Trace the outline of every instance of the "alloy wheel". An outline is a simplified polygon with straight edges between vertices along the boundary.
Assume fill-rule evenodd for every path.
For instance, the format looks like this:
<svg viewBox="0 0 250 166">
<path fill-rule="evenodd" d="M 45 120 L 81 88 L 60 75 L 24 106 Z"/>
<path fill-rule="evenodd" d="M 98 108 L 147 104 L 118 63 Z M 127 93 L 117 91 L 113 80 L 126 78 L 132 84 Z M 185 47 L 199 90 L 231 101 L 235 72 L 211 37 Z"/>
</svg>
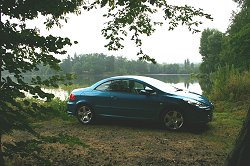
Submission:
<svg viewBox="0 0 250 166">
<path fill-rule="evenodd" d="M 163 120 L 164 126 L 168 129 L 172 130 L 176 130 L 180 129 L 183 125 L 184 121 L 183 115 L 180 112 L 176 111 L 168 111 L 164 116 Z"/>
<path fill-rule="evenodd" d="M 91 122 L 93 118 L 93 113 L 90 107 L 86 106 L 82 106 L 78 109 L 77 114 L 77 116 L 79 121 L 84 124 L 87 124 Z"/>
</svg>

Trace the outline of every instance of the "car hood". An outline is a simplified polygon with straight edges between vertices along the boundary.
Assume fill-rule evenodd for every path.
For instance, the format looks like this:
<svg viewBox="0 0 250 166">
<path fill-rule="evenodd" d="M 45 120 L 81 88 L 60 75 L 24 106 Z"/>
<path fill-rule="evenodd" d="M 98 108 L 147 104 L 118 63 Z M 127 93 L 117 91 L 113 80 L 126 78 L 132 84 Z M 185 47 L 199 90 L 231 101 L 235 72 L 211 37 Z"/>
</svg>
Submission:
<svg viewBox="0 0 250 166">
<path fill-rule="evenodd" d="M 170 96 L 171 95 L 173 97 L 181 99 L 190 99 L 198 101 L 211 106 L 212 105 L 211 103 L 206 97 L 196 93 L 188 91 L 183 91 L 185 90 L 181 91 L 171 92 Z"/>
</svg>

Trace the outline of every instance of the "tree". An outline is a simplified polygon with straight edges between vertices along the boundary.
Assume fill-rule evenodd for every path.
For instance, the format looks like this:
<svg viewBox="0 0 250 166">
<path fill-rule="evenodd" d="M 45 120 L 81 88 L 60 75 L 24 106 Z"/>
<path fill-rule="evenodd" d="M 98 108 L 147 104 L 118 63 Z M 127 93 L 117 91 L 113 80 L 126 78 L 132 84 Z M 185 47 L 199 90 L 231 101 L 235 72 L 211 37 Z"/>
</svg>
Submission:
<svg viewBox="0 0 250 166">
<path fill-rule="evenodd" d="M 239 2 L 241 6 L 241 10 L 233 15 L 232 22 L 229 27 L 228 32 L 228 34 L 226 42 L 226 46 L 222 55 L 223 61 L 228 64 L 233 65 L 242 71 L 250 69 L 250 47 L 249 49 L 250 41 L 249 42 L 250 34 L 250 11 L 249 7 L 250 5 L 250 1 L 248 0 L 241 0 Z"/>
<path fill-rule="evenodd" d="M 198 9 L 188 6 L 176 6 L 168 4 L 165 0 L 96 0 L 89 4 L 84 0 L 15 0 L 0 0 L 0 74 L 0 139 L 3 133 L 10 132 L 13 128 L 28 129 L 27 124 L 19 117 L 23 114 L 19 111 L 21 107 L 16 98 L 25 98 L 23 91 L 31 93 L 35 97 L 39 97 L 51 99 L 54 95 L 44 93 L 41 89 L 40 85 L 53 86 L 57 86 L 57 82 L 66 78 L 59 75 L 55 75 L 45 80 L 38 76 L 32 79 L 29 85 L 24 79 L 23 74 L 27 72 L 32 72 L 38 70 L 38 65 L 48 66 L 59 71 L 59 60 L 52 55 L 57 54 L 67 54 L 63 47 L 67 45 L 72 45 L 70 39 L 50 35 L 46 36 L 42 36 L 37 28 L 27 26 L 27 21 L 43 16 L 46 17 L 45 26 L 49 29 L 55 26 L 61 27 L 63 22 L 67 22 L 67 13 L 81 14 L 81 9 L 89 10 L 96 8 L 105 8 L 107 12 L 104 16 L 108 21 L 102 32 L 104 36 L 108 41 L 107 48 L 111 50 L 115 50 L 123 48 L 122 42 L 126 36 L 130 36 L 139 49 L 138 56 L 143 59 L 155 61 L 143 52 L 141 48 L 142 44 L 140 37 L 142 34 L 151 35 L 155 30 L 155 25 L 160 25 L 164 22 L 155 22 L 151 20 L 151 16 L 160 10 L 164 12 L 163 18 L 168 21 L 170 31 L 180 24 L 185 25 L 193 32 L 197 32 L 197 26 L 202 23 L 196 19 L 197 16 L 212 19 L 210 15 L 204 13 L 202 9 Z M 3 156 L 0 148 L 0 165 L 3 165 Z M 7 72 L 8 75 L 2 75 Z M 11 77 L 9 75 L 13 75 L 14 79 Z"/>
<path fill-rule="evenodd" d="M 235 2 L 238 2 L 241 9 L 238 13 L 234 12 L 231 19 L 231 23 L 228 28 L 227 33 L 223 34 L 217 30 L 207 29 L 202 32 L 202 35 L 200 47 L 200 52 L 203 57 L 203 62 L 201 65 L 201 71 L 206 73 L 213 72 L 218 66 L 218 62 L 221 67 L 224 67 L 228 65 L 232 67 L 232 65 L 241 71 L 248 70 L 250 69 L 250 46 L 249 48 L 250 42 L 249 40 L 250 36 L 250 11 L 249 6 L 250 0 L 235 0 Z"/>
<path fill-rule="evenodd" d="M 53 1 L 47 0 L 43 1 L 35 0 L 0 0 L 0 34 L 1 38 L 0 43 L 0 103 L 0 145 L 2 135 L 14 129 L 32 130 L 30 129 L 26 121 L 22 111 L 22 105 L 18 102 L 18 98 L 25 98 L 24 91 L 30 93 L 35 97 L 47 98 L 49 101 L 53 96 L 52 94 L 48 94 L 42 91 L 40 85 L 53 86 L 57 86 L 57 81 L 63 80 L 64 76 L 56 75 L 44 80 L 38 76 L 32 79 L 30 84 L 25 81 L 23 74 L 38 70 L 38 65 L 47 65 L 56 70 L 59 70 L 59 60 L 54 57 L 53 54 L 63 54 L 67 53 L 62 49 L 66 45 L 72 45 L 68 38 L 55 37 L 51 35 L 47 36 L 41 36 L 37 28 L 29 28 L 25 25 L 27 21 L 38 17 L 38 15 L 42 15 L 47 16 L 47 20 L 45 23 L 48 29 L 54 25 L 60 25 L 59 20 L 64 19 L 64 15 L 67 13 L 79 13 L 79 8 L 82 4 L 82 1 L 62 1 L 57 0 Z M 0 148 L 0 165 L 4 165 L 3 159 L 2 148 Z M 36 104 L 32 102 L 34 109 L 35 109 Z M 28 105 L 29 104 L 26 100 L 24 103 Z M 6 76 L 2 74 L 6 72 Z M 12 74 L 14 78 L 10 76 Z"/>
<path fill-rule="evenodd" d="M 224 39 L 224 34 L 221 32 L 215 29 L 205 29 L 202 33 L 202 35 L 200 41 L 200 53 L 202 56 L 202 62 L 200 68 L 201 72 L 204 73 L 209 73 L 213 72 L 217 69 L 220 64 L 220 54 L 222 50 L 222 47 Z"/>
<path fill-rule="evenodd" d="M 128 60 L 127 58 L 121 57 L 108 56 L 103 54 L 93 53 L 95 54 L 87 54 L 75 55 L 74 58 L 70 58 L 70 66 L 68 65 L 68 61 L 67 59 L 60 63 L 61 68 L 69 69 L 72 65 L 72 70 L 70 70 L 71 73 L 76 75 L 89 74 L 109 74 L 113 73 L 126 74 L 143 74 L 156 73 L 187 74 L 194 73 L 194 72 L 198 73 L 198 69 L 199 65 L 196 66 L 187 59 L 184 62 L 184 64 L 154 64 L 143 61 L 137 60 Z M 41 75 L 44 73 L 50 73 L 54 70 L 49 70 L 45 72 L 44 71 L 48 67 L 39 66 L 39 71 L 34 74 Z M 65 73 L 66 70 L 61 71 Z"/>
<path fill-rule="evenodd" d="M 190 73 L 191 69 L 190 63 L 189 59 L 185 59 L 184 64 L 184 68 L 187 73 Z"/>
<path fill-rule="evenodd" d="M 67 59 L 64 59 L 60 65 L 61 69 L 66 73 L 71 73 L 72 71 L 72 64 L 70 55 L 68 55 Z"/>
</svg>

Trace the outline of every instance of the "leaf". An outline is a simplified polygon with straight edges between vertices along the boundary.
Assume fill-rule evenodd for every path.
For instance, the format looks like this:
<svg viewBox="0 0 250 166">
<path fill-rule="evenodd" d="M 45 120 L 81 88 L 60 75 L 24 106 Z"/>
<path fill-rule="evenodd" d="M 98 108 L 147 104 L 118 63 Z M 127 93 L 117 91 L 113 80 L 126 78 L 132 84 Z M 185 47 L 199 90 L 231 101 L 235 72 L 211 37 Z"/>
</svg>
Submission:
<svg viewBox="0 0 250 166">
<path fill-rule="evenodd" d="M 108 2 L 108 0 L 102 0 L 101 3 L 101 8 L 105 6 L 106 6 L 106 5 Z"/>
</svg>

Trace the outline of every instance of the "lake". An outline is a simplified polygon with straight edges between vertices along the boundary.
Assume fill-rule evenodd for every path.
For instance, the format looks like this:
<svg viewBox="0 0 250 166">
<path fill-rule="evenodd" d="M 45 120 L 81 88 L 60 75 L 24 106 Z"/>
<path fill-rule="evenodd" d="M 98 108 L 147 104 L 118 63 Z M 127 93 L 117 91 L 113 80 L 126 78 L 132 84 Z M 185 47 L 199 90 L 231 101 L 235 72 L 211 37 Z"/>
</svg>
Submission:
<svg viewBox="0 0 250 166">
<path fill-rule="evenodd" d="M 202 94 L 202 90 L 200 85 L 198 81 L 190 78 L 190 75 L 182 75 L 164 74 L 152 74 L 148 75 L 144 75 L 146 76 L 158 79 L 169 84 L 178 88 L 185 89 L 189 91 L 196 92 L 194 93 Z M 83 87 L 86 87 L 87 85 L 91 85 L 96 82 L 104 78 L 106 78 L 110 76 L 94 75 L 84 75 L 77 78 L 77 79 L 73 81 L 73 83 L 81 85 L 83 85 Z M 46 92 L 54 94 L 55 96 L 62 100 L 66 100 L 68 97 L 70 92 L 63 90 L 59 88 L 60 89 L 42 89 Z"/>
</svg>

